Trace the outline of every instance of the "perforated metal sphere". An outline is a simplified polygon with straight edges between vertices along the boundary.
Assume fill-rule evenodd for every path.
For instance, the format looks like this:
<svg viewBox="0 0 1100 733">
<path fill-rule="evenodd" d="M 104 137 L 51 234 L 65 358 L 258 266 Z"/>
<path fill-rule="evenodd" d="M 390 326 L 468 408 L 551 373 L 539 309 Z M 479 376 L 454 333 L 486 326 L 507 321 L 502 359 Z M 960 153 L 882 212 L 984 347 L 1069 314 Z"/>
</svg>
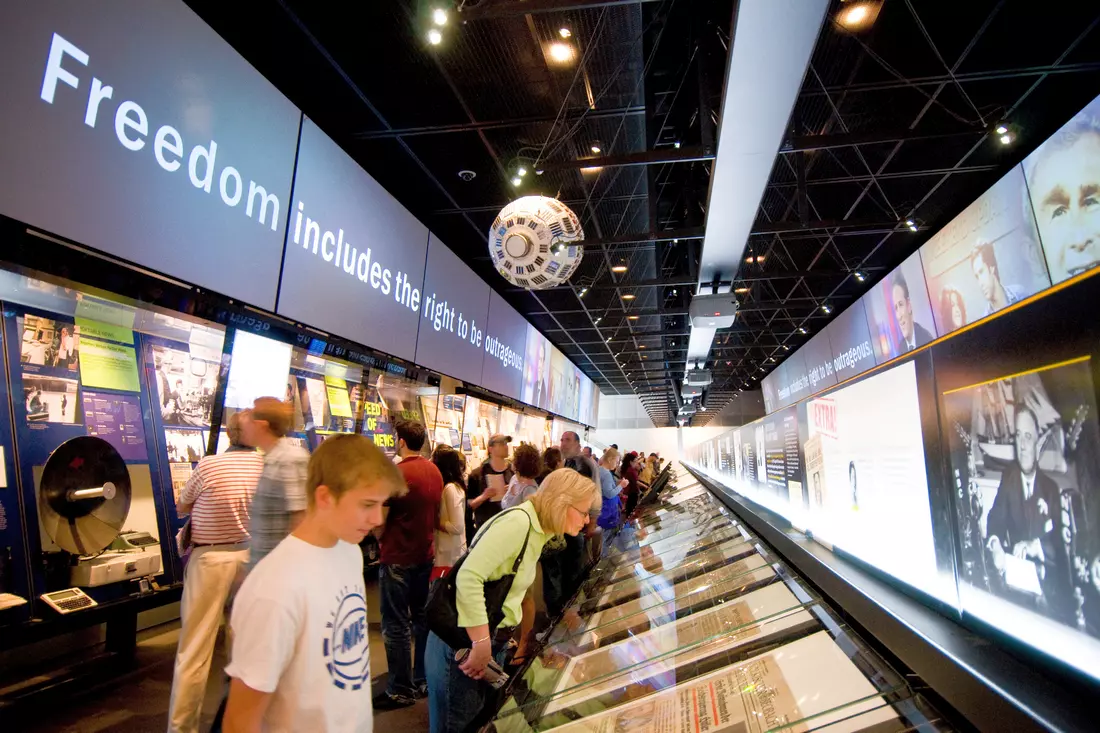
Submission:
<svg viewBox="0 0 1100 733">
<path fill-rule="evenodd" d="M 506 279 L 519 286 L 530 289 L 544 289 L 565 283 L 578 267 L 583 257 L 583 231 L 576 215 L 571 209 L 555 199 L 543 196 L 525 196 L 507 205 L 493 223 L 488 239 L 490 255 L 499 273 Z"/>
</svg>

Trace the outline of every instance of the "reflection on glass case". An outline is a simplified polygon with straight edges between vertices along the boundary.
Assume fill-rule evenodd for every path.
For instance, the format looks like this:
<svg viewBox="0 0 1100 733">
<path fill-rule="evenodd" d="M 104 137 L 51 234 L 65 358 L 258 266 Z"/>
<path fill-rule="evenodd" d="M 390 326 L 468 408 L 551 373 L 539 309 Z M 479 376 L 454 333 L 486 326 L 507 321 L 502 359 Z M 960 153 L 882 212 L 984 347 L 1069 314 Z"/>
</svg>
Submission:
<svg viewBox="0 0 1100 733">
<path fill-rule="evenodd" d="M 950 730 L 933 708 L 831 612 L 821 598 L 755 537 L 738 525 L 720 504 L 685 474 L 662 494 L 607 542 L 602 558 L 535 658 L 513 681 L 491 727 L 499 733 L 557 730 L 581 733 L 676 733 L 794 731 L 867 731 Z"/>
</svg>

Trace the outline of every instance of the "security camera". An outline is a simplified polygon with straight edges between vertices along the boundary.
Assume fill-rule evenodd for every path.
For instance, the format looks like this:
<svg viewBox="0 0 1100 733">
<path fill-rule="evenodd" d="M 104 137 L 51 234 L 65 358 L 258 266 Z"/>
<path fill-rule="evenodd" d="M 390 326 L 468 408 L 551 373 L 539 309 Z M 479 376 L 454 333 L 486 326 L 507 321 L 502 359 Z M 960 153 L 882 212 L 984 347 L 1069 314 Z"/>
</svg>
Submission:
<svg viewBox="0 0 1100 733">
<path fill-rule="evenodd" d="M 468 182 L 473 180 L 477 176 L 476 172 L 469 170 L 461 170 L 458 174 L 460 178 L 464 181 Z"/>
</svg>

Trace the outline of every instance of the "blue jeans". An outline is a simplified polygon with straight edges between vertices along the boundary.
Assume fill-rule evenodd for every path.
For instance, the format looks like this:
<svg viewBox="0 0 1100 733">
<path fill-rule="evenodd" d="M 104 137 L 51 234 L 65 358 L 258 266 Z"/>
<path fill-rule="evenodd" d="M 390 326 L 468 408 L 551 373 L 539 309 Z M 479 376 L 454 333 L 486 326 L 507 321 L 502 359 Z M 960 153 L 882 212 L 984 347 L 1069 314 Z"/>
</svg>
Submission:
<svg viewBox="0 0 1100 733">
<path fill-rule="evenodd" d="M 407 566 L 381 564 L 379 573 L 382 621 L 382 625 L 388 669 L 388 679 L 386 694 L 413 697 L 417 687 L 426 681 L 424 656 L 428 635 L 425 612 L 432 563 Z M 415 639 L 415 648 L 411 649 L 410 627 Z M 415 660 L 412 669 L 409 664 L 415 653 Z"/>
<path fill-rule="evenodd" d="M 491 688 L 487 683 L 470 678 L 460 669 L 454 658 L 456 651 L 435 634 L 430 632 L 427 646 L 426 661 L 429 696 L 430 733 L 463 733 L 468 729 L 485 707 Z M 506 641 L 493 640 L 493 655 L 502 668 L 507 658 L 508 646 Z"/>
</svg>

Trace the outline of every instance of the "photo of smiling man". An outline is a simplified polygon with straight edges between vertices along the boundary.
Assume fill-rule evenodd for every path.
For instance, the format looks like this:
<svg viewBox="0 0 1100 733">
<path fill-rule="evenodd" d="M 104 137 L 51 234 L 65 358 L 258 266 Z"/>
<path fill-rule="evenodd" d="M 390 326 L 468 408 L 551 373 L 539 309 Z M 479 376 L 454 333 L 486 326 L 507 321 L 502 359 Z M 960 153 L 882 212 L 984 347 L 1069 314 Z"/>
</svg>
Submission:
<svg viewBox="0 0 1100 733">
<path fill-rule="evenodd" d="M 1100 265 L 1100 97 L 1098 97 L 1023 161 L 1031 201 L 1053 283 L 1057 283 Z"/>
</svg>

